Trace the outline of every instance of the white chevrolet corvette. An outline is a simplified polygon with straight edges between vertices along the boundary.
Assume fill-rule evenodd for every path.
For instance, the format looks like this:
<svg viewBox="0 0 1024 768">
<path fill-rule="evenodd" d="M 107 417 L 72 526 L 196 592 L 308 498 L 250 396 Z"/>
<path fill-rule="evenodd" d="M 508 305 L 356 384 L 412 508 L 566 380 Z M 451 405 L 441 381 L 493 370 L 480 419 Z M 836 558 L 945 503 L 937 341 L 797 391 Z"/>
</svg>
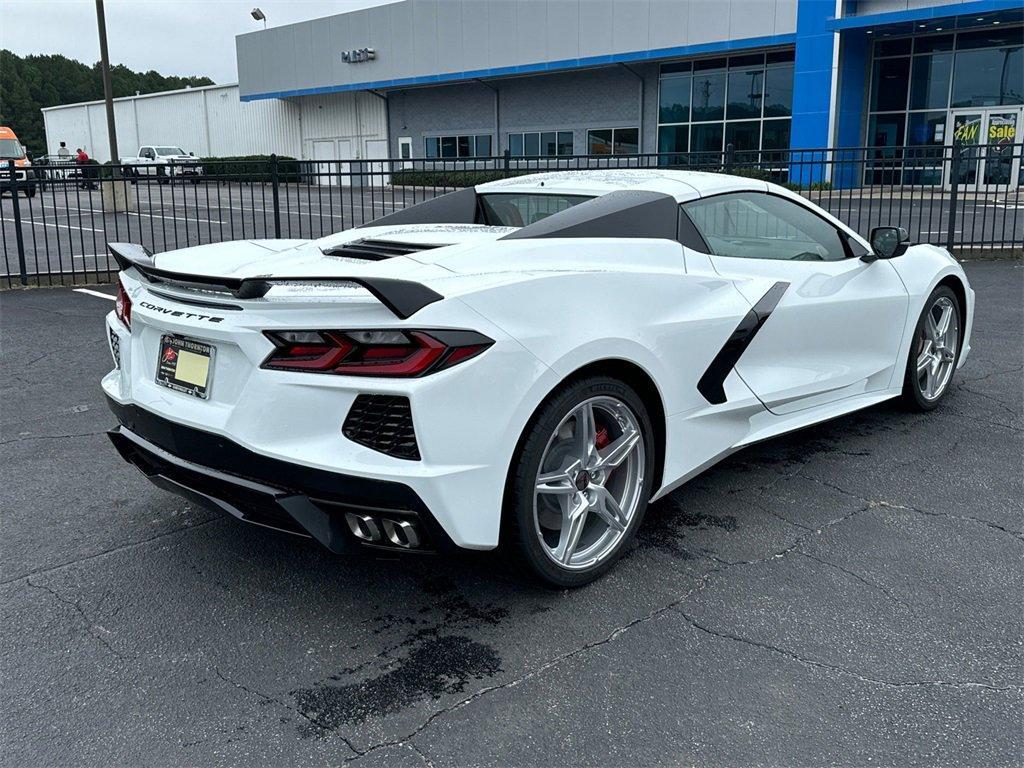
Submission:
<svg viewBox="0 0 1024 768">
<path fill-rule="evenodd" d="M 109 435 L 120 453 L 158 485 L 251 522 L 315 539 L 334 553 L 360 547 L 423 551 L 508 548 L 531 573 L 556 586 L 580 586 L 608 570 L 633 538 L 648 505 L 736 449 L 899 396 L 918 411 L 936 407 L 968 353 L 975 296 L 959 264 L 941 247 L 908 244 L 902 229 L 878 227 L 868 241 L 794 192 L 762 181 L 715 174 L 650 170 L 608 170 L 523 176 L 464 189 L 396 212 L 372 223 L 315 241 L 260 240 L 206 245 L 153 255 L 136 245 L 109 245 L 122 270 L 116 309 L 105 319 L 115 367 L 101 382 L 119 424 Z"/>
</svg>

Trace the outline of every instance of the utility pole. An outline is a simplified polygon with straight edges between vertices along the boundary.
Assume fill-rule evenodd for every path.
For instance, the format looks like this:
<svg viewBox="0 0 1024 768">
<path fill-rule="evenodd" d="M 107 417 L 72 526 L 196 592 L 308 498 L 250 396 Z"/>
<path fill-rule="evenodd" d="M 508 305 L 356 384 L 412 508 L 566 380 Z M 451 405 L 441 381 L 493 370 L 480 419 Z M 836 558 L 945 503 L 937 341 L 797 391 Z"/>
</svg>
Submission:
<svg viewBox="0 0 1024 768">
<path fill-rule="evenodd" d="M 96 6 L 100 48 L 101 64 L 101 71 L 103 83 L 110 156 L 113 164 L 112 169 L 116 178 L 120 176 L 120 169 L 116 135 L 111 78 L 107 41 L 103 0 L 96 0 Z"/>
</svg>

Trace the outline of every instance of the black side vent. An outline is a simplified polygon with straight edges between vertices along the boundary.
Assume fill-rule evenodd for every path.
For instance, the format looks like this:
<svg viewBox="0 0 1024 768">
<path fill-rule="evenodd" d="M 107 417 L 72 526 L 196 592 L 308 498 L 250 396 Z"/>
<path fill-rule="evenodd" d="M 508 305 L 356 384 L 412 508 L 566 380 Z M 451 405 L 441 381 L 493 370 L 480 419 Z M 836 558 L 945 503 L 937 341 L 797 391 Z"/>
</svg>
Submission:
<svg viewBox="0 0 1024 768">
<path fill-rule="evenodd" d="M 362 394 L 357 397 L 350 410 L 342 428 L 343 435 L 352 441 L 397 458 L 411 460 L 420 460 L 420 455 L 414 431 L 409 400 L 405 396 L 373 395 Z"/>
<path fill-rule="evenodd" d="M 360 239 L 349 243 L 329 248 L 324 251 L 325 255 L 346 257 L 372 261 L 377 261 L 444 246 L 437 245 L 415 244 L 376 239 Z"/>
</svg>

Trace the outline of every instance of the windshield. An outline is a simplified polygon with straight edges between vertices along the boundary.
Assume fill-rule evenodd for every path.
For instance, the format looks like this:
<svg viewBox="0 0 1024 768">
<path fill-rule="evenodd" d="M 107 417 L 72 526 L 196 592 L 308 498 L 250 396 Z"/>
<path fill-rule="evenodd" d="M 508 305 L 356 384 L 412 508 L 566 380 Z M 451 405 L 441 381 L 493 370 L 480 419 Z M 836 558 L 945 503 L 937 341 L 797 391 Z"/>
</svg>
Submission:
<svg viewBox="0 0 1024 768">
<path fill-rule="evenodd" d="M 183 155 L 188 154 L 178 147 L 154 147 L 156 153 L 161 156 L 166 156 Z"/>
<path fill-rule="evenodd" d="M 535 193 L 497 193 L 480 195 L 480 199 L 486 224 L 494 226 L 523 227 L 591 199 L 590 196 Z"/>
<path fill-rule="evenodd" d="M 25 150 L 17 139 L 4 138 L 0 140 L 0 158 L 7 159 L 22 159 L 25 155 Z"/>
</svg>

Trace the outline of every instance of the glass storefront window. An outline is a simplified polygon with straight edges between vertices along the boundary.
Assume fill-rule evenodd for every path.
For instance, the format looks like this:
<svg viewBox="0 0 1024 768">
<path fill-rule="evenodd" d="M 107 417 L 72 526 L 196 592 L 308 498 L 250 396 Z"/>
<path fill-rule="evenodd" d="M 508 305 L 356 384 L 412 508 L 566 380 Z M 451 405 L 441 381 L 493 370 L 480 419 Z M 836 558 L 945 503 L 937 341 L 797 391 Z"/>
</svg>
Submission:
<svg viewBox="0 0 1024 768">
<path fill-rule="evenodd" d="M 726 122 L 725 141 L 726 145 L 732 144 L 735 152 L 742 152 L 757 151 L 760 145 L 761 121 L 757 120 L 734 122 Z"/>
<path fill-rule="evenodd" d="M 524 151 L 524 156 L 533 157 L 540 155 L 540 137 L 539 133 L 527 133 L 523 135 Z"/>
<path fill-rule="evenodd" d="M 449 158 L 486 157 L 491 155 L 491 135 L 467 135 L 459 136 L 424 137 L 424 158 Z"/>
<path fill-rule="evenodd" d="M 910 58 L 878 59 L 874 62 L 872 70 L 872 96 L 870 106 L 872 111 L 888 111 L 905 110 L 907 105 L 907 88 L 910 64 Z"/>
<path fill-rule="evenodd" d="M 700 72 L 694 74 L 692 102 L 692 121 L 697 122 L 723 119 L 724 111 L 726 80 L 725 73 Z"/>
<path fill-rule="evenodd" d="M 895 114 L 884 114 L 872 116 L 869 122 L 868 141 L 868 146 L 875 147 L 903 147 L 906 116 L 903 112 Z"/>
<path fill-rule="evenodd" d="M 793 87 L 793 66 L 769 67 L 766 72 L 764 102 L 764 117 L 788 116 L 792 115 Z"/>
<path fill-rule="evenodd" d="M 778 49 L 762 53 L 745 53 L 722 58 L 698 59 L 690 63 L 673 63 L 662 65 L 659 98 L 658 152 L 663 153 L 721 153 L 726 144 L 732 144 L 737 152 L 757 152 L 762 149 L 775 150 L 789 148 L 793 93 L 794 52 L 790 49 Z M 676 164 L 688 162 L 684 156 L 661 161 Z M 710 158 L 692 158 L 692 162 L 708 162 Z"/>
<path fill-rule="evenodd" d="M 602 129 L 593 129 L 588 131 L 588 154 L 605 155 L 611 154 L 620 155 L 638 154 L 639 150 L 639 130 L 633 126 L 628 128 Z"/>
<path fill-rule="evenodd" d="M 613 154 L 617 155 L 630 154 L 637 154 L 639 151 L 639 132 L 637 128 L 614 129 L 613 136 Z"/>
<path fill-rule="evenodd" d="M 683 153 L 688 152 L 689 126 L 685 125 L 671 125 L 659 127 L 658 142 L 658 153 Z"/>
<path fill-rule="evenodd" d="M 906 140 L 907 147 L 946 144 L 946 134 L 947 112 L 929 112 L 911 113 Z"/>
<path fill-rule="evenodd" d="M 949 87 L 953 56 L 950 52 L 931 55 L 915 56 L 913 60 L 910 89 L 910 110 L 929 109 L 944 109 L 947 105 L 949 97 Z"/>
<path fill-rule="evenodd" d="M 561 131 L 557 133 L 557 152 L 559 156 L 572 156 L 574 153 L 574 137 L 572 131 Z"/>
<path fill-rule="evenodd" d="M 588 154 L 595 155 L 610 155 L 612 152 L 612 129 L 604 129 L 602 130 L 592 130 L 588 131 Z"/>
<path fill-rule="evenodd" d="M 776 150 L 789 149 L 790 143 L 790 132 L 791 120 L 767 120 L 763 122 L 762 141 L 762 148 L 766 150 Z"/>
<path fill-rule="evenodd" d="M 690 148 L 692 152 L 721 152 L 723 148 L 723 123 L 710 123 L 708 124 L 697 124 L 692 126 L 691 146 Z"/>
<path fill-rule="evenodd" d="M 951 108 L 1010 105 L 1024 103 L 1024 61 L 1021 54 L 1022 49 L 1018 48 L 959 50 L 955 55 Z"/>
<path fill-rule="evenodd" d="M 760 118 L 763 96 L 764 69 L 731 71 L 728 75 L 728 101 L 726 113 L 726 119 Z"/>
<path fill-rule="evenodd" d="M 659 107 L 659 123 L 680 123 L 689 122 L 691 77 L 687 76 L 674 76 L 663 79 L 660 84 Z"/>
<path fill-rule="evenodd" d="M 574 149 L 573 135 L 572 131 L 547 131 L 543 132 L 508 133 L 508 145 L 510 155 L 515 157 L 530 156 L 544 156 L 548 157 L 573 155 Z M 482 156 L 478 145 L 478 156 Z"/>
</svg>

